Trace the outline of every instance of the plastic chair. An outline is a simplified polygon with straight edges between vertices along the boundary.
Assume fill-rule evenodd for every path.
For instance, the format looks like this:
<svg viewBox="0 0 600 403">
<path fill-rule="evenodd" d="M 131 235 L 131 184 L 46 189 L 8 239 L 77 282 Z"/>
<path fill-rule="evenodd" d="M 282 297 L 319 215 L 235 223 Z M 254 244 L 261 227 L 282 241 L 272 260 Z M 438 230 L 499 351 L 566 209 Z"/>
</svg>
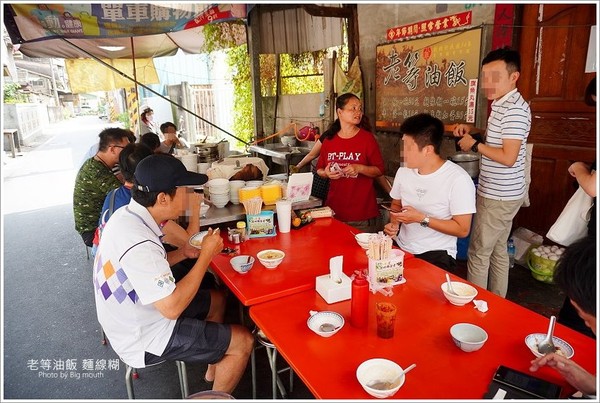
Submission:
<svg viewBox="0 0 600 403">
<path fill-rule="evenodd" d="M 183 399 L 187 398 L 189 394 L 186 365 L 184 361 L 175 360 L 177 367 L 179 377 L 181 394 Z M 135 399 L 133 384 L 133 379 L 138 379 L 139 375 L 137 369 L 125 363 L 126 366 L 125 379 L 128 397 L 130 399 Z M 145 366 L 148 367 L 162 364 L 168 361 L 163 361 L 158 363 Z"/>
<path fill-rule="evenodd" d="M 293 370 L 288 366 L 279 370 L 276 369 L 277 352 L 276 348 L 258 327 L 254 327 L 253 334 L 256 341 L 261 345 L 255 347 L 252 351 L 251 355 L 252 377 L 252 387 L 253 399 L 256 399 L 256 373 L 255 352 L 257 348 L 264 347 L 266 350 L 269 363 L 272 375 L 272 398 L 277 400 L 277 389 L 278 387 L 283 399 L 287 399 L 287 393 L 283 384 L 279 376 L 281 372 L 289 371 L 289 377 L 290 393 L 293 389 Z"/>
</svg>

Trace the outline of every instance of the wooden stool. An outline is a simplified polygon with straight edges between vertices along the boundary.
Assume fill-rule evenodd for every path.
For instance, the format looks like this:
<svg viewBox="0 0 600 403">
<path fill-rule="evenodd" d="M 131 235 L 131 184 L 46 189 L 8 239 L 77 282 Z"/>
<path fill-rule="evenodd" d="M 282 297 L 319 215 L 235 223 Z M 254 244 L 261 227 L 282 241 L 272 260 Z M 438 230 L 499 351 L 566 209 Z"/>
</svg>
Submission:
<svg viewBox="0 0 600 403">
<path fill-rule="evenodd" d="M 13 158 L 16 158 L 16 151 L 21 152 L 20 142 L 17 129 L 3 129 L 3 134 L 5 139 L 5 143 L 10 145 L 10 149 Z"/>
</svg>

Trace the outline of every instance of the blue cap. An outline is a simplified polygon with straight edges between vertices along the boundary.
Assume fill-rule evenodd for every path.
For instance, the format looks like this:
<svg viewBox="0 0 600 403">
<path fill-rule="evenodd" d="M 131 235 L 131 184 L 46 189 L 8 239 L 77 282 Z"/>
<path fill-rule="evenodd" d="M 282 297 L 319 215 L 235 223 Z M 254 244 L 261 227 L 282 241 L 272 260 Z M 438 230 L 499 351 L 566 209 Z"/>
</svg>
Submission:
<svg viewBox="0 0 600 403">
<path fill-rule="evenodd" d="M 207 182 L 208 178 L 206 175 L 194 172 L 188 171 L 182 162 L 173 156 L 165 154 L 154 154 L 143 159 L 139 162 L 135 170 L 135 185 L 136 189 L 144 192 L 161 192 L 170 190 L 179 186 L 196 185 L 202 185 Z"/>
</svg>

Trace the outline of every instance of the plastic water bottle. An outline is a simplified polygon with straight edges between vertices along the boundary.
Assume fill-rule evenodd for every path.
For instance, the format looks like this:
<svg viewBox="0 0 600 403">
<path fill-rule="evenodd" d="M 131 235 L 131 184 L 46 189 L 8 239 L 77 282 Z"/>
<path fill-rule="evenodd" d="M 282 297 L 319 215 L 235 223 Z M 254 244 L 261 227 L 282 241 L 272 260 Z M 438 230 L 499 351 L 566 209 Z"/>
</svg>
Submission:
<svg viewBox="0 0 600 403">
<path fill-rule="evenodd" d="M 509 238 L 507 246 L 507 250 L 509 258 L 509 268 L 513 268 L 514 266 L 516 249 L 512 238 Z"/>
</svg>

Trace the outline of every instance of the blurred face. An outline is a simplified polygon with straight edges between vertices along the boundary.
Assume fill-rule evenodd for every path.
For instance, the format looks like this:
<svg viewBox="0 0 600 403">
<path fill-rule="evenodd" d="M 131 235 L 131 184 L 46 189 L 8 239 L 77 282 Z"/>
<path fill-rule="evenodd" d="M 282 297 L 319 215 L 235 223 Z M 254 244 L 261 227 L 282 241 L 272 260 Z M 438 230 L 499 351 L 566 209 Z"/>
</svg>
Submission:
<svg viewBox="0 0 600 403">
<path fill-rule="evenodd" d="M 485 64 L 482 68 L 482 88 L 488 100 L 496 100 L 505 95 L 516 87 L 516 82 L 519 77 L 519 72 L 515 72 L 509 73 L 506 63 L 502 59 Z"/>
<path fill-rule="evenodd" d="M 186 209 L 190 208 L 191 210 L 189 199 L 190 201 L 190 197 L 189 193 L 192 192 L 193 194 L 193 189 L 185 187 L 178 187 L 176 191 L 175 197 L 168 202 L 169 218 L 175 220 L 179 218 L 180 216 L 185 215 Z M 168 194 L 164 193 L 160 197 L 164 197 L 169 200 Z"/>
<path fill-rule="evenodd" d="M 426 152 L 426 147 L 420 150 L 419 150 L 418 146 L 413 137 L 404 134 L 402 138 L 403 142 L 403 156 L 405 167 L 412 169 L 418 169 L 421 165 L 425 158 Z"/>
<path fill-rule="evenodd" d="M 342 122 L 350 123 L 355 125 L 359 125 L 362 118 L 363 112 L 362 105 L 359 99 L 352 97 L 348 101 L 344 107 L 337 110 L 338 117 Z"/>
<path fill-rule="evenodd" d="M 129 140 L 128 137 L 124 137 L 119 140 L 120 141 L 115 142 L 108 146 L 108 150 L 107 150 L 110 156 L 110 161 L 113 165 L 117 163 L 118 163 L 119 157 L 120 154 L 123 148 L 129 144 Z"/>
<path fill-rule="evenodd" d="M 176 134 L 176 132 L 177 132 L 175 128 L 171 126 L 170 126 L 165 129 L 164 134 Z"/>
</svg>

